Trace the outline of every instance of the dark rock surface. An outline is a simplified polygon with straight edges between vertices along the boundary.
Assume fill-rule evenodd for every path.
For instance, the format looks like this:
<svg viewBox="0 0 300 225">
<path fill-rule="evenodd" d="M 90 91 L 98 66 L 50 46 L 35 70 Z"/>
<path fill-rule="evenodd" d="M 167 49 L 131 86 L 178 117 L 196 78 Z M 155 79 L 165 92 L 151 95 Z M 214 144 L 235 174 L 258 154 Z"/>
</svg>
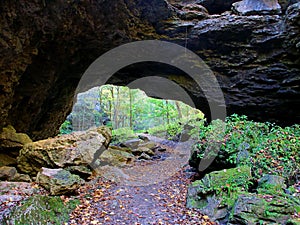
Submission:
<svg viewBox="0 0 300 225">
<path fill-rule="evenodd" d="M 95 59 L 107 51 L 122 44 L 137 40 L 157 39 L 168 40 L 186 47 L 196 53 L 208 64 L 215 74 L 224 93 L 228 113 L 246 114 L 252 120 L 267 120 L 284 125 L 299 123 L 300 117 L 297 108 L 300 104 L 299 99 L 300 68 L 299 64 L 300 46 L 299 32 L 300 3 L 289 6 L 285 13 L 278 15 L 263 15 L 241 16 L 228 12 L 218 15 L 212 15 L 202 19 L 193 17 L 191 21 L 178 18 L 179 8 L 174 2 L 186 2 L 186 4 L 200 4 L 199 1 L 172 1 L 174 5 L 162 0 L 149 1 L 145 0 L 112 0 L 108 2 L 103 0 L 65 1 L 39 1 L 31 0 L 9 1 L 0 2 L 0 52 L 1 56 L 0 65 L 0 128 L 10 124 L 19 132 L 26 133 L 34 140 L 46 138 L 56 134 L 60 125 L 71 110 L 75 89 L 83 73 Z M 187 91 L 197 107 L 210 117 L 206 99 L 195 83 L 180 71 L 168 66 L 152 63 L 142 64 L 132 65 L 118 72 L 109 82 L 116 84 L 127 84 L 137 78 L 154 74 L 172 79 Z M 204 1 L 209 3 L 203 5 L 210 13 L 214 13 L 210 8 L 214 3 L 223 1 Z M 224 8 L 214 11 L 219 13 L 229 10 L 233 1 Z M 287 5 L 294 2 L 285 3 L 280 2 Z"/>
<path fill-rule="evenodd" d="M 233 10 L 239 14 L 242 15 L 247 15 L 266 14 L 280 14 L 281 12 L 281 7 L 277 0 L 271 0 L 273 1 L 267 0 L 258 1 L 254 0 L 242 0 L 244 1 L 237 2 L 233 4 Z"/>
</svg>

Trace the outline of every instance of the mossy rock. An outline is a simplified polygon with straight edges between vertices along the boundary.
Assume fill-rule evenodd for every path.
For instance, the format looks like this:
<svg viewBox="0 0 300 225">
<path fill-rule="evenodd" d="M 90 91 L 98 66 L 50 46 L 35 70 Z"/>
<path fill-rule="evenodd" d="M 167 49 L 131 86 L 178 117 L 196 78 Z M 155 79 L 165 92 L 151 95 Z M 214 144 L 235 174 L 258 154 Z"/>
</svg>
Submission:
<svg viewBox="0 0 300 225">
<path fill-rule="evenodd" d="M 84 182 L 78 175 L 71 174 L 70 172 L 62 169 L 56 169 L 42 168 L 42 171 L 38 173 L 36 180 L 39 185 L 40 185 L 49 191 L 51 195 L 75 194 L 79 188 Z"/>
<path fill-rule="evenodd" d="M 232 210 L 229 220 L 230 224 L 288 224 L 288 222 L 291 218 L 293 214 L 297 211 L 297 202 L 290 199 L 285 196 L 279 196 L 259 195 L 250 193 L 246 193 L 239 196 Z"/>
<path fill-rule="evenodd" d="M 257 189 L 258 193 L 263 194 L 268 194 L 266 193 L 277 195 L 275 194 L 282 193 L 283 193 L 286 188 L 285 182 L 285 178 L 275 175 L 269 175 L 269 174 L 261 177 L 258 181 L 258 187 Z"/>
<path fill-rule="evenodd" d="M 188 190 L 187 207 L 192 208 L 198 208 L 213 219 L 218 220 L 226 217 L 229 211 L 233 206 L 238 195 L 247 191 L 248 187 L 251 183 L 251 168 L 247 166 L 242 166 L 244 167 L 239 167 L 225 170 L 212 172 L 206 175 L 203 179 L 193 182 L 190 186 Z"/>
<path fill-rule="evenodd" d="M 222 187 L 229 187 L 229 185 L 236 185 L 237 190 L 238 189 L 244 189 L 245 185 L 249 185 L 250 184 L 251 174 L 251 168 L 247 166 L 241 166 L 243 167 L 239 167 L 230 169 L 226 169 L 219 171 L 212 172 L 206 175 L 203 179 L 199 180 L 196 181 L 191 184 L 191 187 L 197 188 L 199 193 L 200 191 L 203 195 L 204 194 L 216 191 L 221 190 Z"/>
<path fill-rule="evenodd" d="M 17 225 L 21 225 L 44 224 L 54 224 L 59 225 L 63 224 L 69 220 L 69 215 L 71 211 L 75 209 L 78 204 L 80 203 L 79 200 L 71 200 L 67 203 L 63 202 L 60 197 L 55 196 L 57 197 L 42 196 L 38 195 L 36 196 L 30 197 L 21 204 L 23 205 L 15 207 L 12 211 L 8 216 L 4 218 L 1 224 L 8 225 L 12 224 Z"/>
</svg>

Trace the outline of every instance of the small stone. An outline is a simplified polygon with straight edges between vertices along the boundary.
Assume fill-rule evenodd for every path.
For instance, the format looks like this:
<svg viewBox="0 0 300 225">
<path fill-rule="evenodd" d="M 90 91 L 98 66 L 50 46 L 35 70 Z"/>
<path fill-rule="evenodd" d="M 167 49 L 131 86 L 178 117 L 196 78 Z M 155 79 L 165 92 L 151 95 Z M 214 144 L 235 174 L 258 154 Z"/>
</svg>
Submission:
<svg viewBox="0 0 300 225">
<path fill-rule="evenodd" d="M 0 167 L 0 180 L 9 180 L 15 176 L 17 172 L 16 168 L 14 167 L 2 166 L 4 167 Z"/>
<path fill-rule="evenodd" d="M 121 147 L 127 147 L 133 149 L 139 148 L 138 147 L 140 143 L 140 139 L 132 139 L 127 141 L 126 141 L 120 144 Z"/>
<path fill-rule="evenodd" d="M 151 141 L 147 142 L 144 142 L 140 143 L 138 147 L 143 147 L 148 148 L 152 150 L 156 147 L 156 143 Z"/>
<path fill-rule="evenodd" d="M 284 190 L 286 187 L 285 183 L 285 179 L 283 177 L 275 175 L 271 175 L 267 174 L 268 175 L 265 175 L 258 180 L 258 185 L 257 189 L 259 190 L 260 188 L 261 190 L 268 189 L 273 189 L 279 191 L 284 191 Z"/>
<path fill-rule="evenodd" d="M 100 162 L 101 166 L 108 164 L 108 165 L 117 166 L 122 166 L 127 164 L 131 162 L 135 158 L 134 155 L 125 151 L 121 151 L 116 149 L 113 149 L 109 148 L 109 149 L 104 151 L 100 156 Z"/>
<path fill-rule="evenodd" d="M 143 152 L 138 158 L 139 160 L 143 159 L 147 160 L 151 160 L 151 156 L 150 156 Z"/>
<path fill-rule="evenodd" d="M 139 133 L 138 138 L 144 141 L 150 141 L 150 139 L 145 135 L 147 134 L 140 134 Z"/>
<path fill-rule="evenodd" d="M 145 153 L 151 156 L 155 155 L 154 154 L 154 151 L 152 149 L 145 147 L 140 147 L 138 148 L 133 150 L 132 153 L 135 155 L 142 155 L 140 154 Z"/>
</svg>

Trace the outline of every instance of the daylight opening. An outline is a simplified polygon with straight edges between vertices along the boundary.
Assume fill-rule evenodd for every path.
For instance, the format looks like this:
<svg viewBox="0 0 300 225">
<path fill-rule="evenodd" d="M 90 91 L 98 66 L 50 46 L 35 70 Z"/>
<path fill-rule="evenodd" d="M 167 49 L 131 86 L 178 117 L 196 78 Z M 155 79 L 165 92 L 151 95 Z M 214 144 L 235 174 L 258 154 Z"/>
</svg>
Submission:
<svg viewBox="0 0 300 225">
<path fill-rule="evenodd" d="M 162 138 L 173 139 L 182 131 L 184 125 L 193 120 L 200 120 L 204 118 L 204 114 L 199 110 L 192 107 L 180 101 L 154 98 L 147 96 L 145 92 L 139 89 L 132 89 L 122 86 L 104 85 L 100 87 L 95 87 L 83 93 L 78 94 L 77 101 L 73 107 L 72 111 L 60 128 L 60 134 L 67 134 L 76 131 L 83 131 L 93 127 L 98 127 L 104 125 L 112 128 L 113 136 L 113 142 L 122 141 L 131 137 L 134 137 L 136 133 L 148 133 Z"/>
</svg>

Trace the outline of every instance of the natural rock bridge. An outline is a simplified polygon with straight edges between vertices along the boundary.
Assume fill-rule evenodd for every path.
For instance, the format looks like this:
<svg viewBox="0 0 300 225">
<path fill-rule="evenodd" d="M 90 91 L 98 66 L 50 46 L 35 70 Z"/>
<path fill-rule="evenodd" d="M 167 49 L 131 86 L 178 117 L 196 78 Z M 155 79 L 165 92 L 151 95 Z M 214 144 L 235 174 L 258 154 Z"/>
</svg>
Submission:
<svg viewBox="0 0 300 225">
<path fill-rule="evenodd" d="M 5 0 L 0 3 L 0 51 L 1 55 L 0 66 L 0 128 L 11 123 L 20 132 L 26 132 L 34 139 L 42 139 L 56 134 L 60 125 L 71 110 L 75 90 L 83 73 L 92 62 L 105 52 L 122 44 L 138 40 L 148 40 L 155 39 L 169 41 L 186 47 L 200 56 L 211 68 L 218 80 L 224 94 L 228 113 L 246 114 L 250 119 L 274 121 L 284 125 L 300 122 L 299 112 L 295 109 L 299 106 L 300 60 L 300 4 L 295 1 L 271 1 L 247 0 L 238 3 L 234 0 L 229 1 L 207 0 L 190 1 L 138 0 L 101 0 L 67 1 L 27 0 L 13 1 Z M 138 78 L 153 75 L 165 77 L 177 83 L 187 91 L 199 109 L 209 117 L 207 102 L 202 92 L 188 76 L 178 69 L 165 65 L 151 62 L 132 65 L 121 70 L 110 79 L 109 83 L 124 85 Z"/>
</svg>

